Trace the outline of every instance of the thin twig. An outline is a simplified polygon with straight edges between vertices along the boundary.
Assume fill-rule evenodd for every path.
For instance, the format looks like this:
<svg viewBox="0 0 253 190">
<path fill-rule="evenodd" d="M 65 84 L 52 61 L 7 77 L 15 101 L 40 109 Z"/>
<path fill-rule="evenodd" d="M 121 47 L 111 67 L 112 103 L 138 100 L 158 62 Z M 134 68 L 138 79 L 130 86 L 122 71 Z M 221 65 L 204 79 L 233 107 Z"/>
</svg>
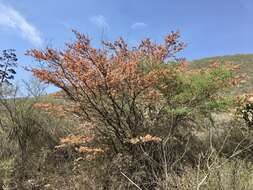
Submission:
<svg viewBox="0 0 253 190">
<path fill-rule="evenodd" d="M 141 188 L 128 177 L 122 172 L 120 173 L 131 182 L 137 189 L 142 190 Z"/>
</svg>

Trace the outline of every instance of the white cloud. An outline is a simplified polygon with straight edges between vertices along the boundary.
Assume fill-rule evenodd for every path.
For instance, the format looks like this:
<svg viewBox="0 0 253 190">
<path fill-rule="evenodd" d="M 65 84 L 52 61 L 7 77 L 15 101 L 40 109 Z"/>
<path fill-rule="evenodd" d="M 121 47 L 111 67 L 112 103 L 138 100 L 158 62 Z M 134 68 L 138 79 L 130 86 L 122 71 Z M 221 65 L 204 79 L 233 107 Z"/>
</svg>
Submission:
<svg viewBox="0 0 253 190">
<path fill-rule="evenodd" d="M 101 28 L 105 29 L 109 29 L 109 23 L 108 25 L 107 20 L 105 16 L 101 15 L 95 15 L 97 16 L 90 17 L 90 18 L 89 20 L 98 27 Z"/>
<path fill-rule="evenodd" d="M 131 29 L 135 29 L 140 28 L 147 27 L 147 24 L 142 22 L 137 22 L 131 25 Z"/>
<path fill-rule="evenodd" d="M 1 27 L 6 28 L 10 28 L 15 30 L 21 34 L 23 38 L 29 40 L 33 45 L 37 46 L 41 46 L 43 43 L 40 33 L 34 26 L 25 19 L 23 15 L 18 12 L 18 11 L 11 7 L 3 4 L 1 0 L 0 2 L 0 29 Z"/>
</svg>

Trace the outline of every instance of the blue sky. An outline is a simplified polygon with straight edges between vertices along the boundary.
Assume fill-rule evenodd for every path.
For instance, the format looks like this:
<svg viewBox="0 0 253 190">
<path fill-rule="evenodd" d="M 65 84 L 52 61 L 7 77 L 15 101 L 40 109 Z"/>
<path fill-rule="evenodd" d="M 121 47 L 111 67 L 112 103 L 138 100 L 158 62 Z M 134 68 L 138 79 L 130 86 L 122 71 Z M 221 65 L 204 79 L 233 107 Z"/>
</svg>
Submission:
<svg viewBox="0 0 253 190">
<path fill-rule="evenodd" d="M 70 29 L 75 29 L 90 36 L 97 46 L 100 39 L 114 40 L 122 35 L 129 43 L 133 45 L 141 39 L 148 36 L 157 42 L 161 42 L 165 34 L 173 30 L 180 30 L 182 36 L 182 40 L 188 44 L 187 48 L 180 54 L 190 60 L 203 57 L 229 54 L 244 53 L 253 53 L 253 0 L 142 0 L 35 0 L 0 0 L 0 49 L 15 48 L 20 61 L 23 65 L 34 64 L 32 60 L 24 55 L 26 50 L 32 48 L 42 48 L 48 46 L 59 48 L 63 48 L 64 43 L 74 39 Z M 19 69 L 18 79 L 25 78 L 29 78 L 30 74 Z"/>
</svg>

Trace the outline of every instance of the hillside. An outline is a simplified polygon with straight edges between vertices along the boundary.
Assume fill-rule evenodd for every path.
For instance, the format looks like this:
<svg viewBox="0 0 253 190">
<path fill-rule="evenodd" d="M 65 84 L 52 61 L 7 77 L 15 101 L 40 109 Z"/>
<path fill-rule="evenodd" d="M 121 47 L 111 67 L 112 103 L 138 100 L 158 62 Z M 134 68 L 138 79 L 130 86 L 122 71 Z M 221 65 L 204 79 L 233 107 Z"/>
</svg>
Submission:
<svg viewBox="0 0 253 190">
<path fill-rule="evenodd" d="M 238 74 L 247 74 L 247 77 L 243 84 L 240 85 L 234 89 L 233 93 L 238 93 L 242 94 L 243 93 L 252 92 L 253 90 L 253 54 L 237 54 L 235 55 L 221 56 L 205 58 L 192 61 L 192 67 L 194 68 L 198 68 L 205 67 L 209 64 L 215 61 L 223 62 L 227 62 L 240 65 L 240 69 L 238 72 Z"/>
</svg>

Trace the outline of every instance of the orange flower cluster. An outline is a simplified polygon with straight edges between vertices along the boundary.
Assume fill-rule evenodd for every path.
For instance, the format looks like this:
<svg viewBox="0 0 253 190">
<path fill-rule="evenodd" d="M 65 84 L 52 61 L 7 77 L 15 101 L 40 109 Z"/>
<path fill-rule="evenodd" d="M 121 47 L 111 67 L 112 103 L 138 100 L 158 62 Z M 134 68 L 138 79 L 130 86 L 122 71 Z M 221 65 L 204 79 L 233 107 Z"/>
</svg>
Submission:
<svg viewBox="0 0 253 190">
<path fill-rule="evenodd" d="M 80 146 L 80 145 L 88 143 L 92 141 L 93 139 L 94 138 L 90 137 L 79 135 L 70 135 L 66 137 L 61 139 L 59 145 L 54 148 L 59 149 L 63 149 L 70 146 Z"/>
<path fill-rule="evenodd" d="M 84 154 L 86 155 L 85 159 L 88 160 L 93 160 L 97 158 L 97 156 L 101 155 L 105 151 L 100 148 L 94 148 L 86 146 L 82 146 L 93 141 L 94 138 L 93 137 L 89 137 L 80 135 L 70 135 L 66 137 L 61 139 L 60 143 L 61 144 L 55 147 L 55 148 L 60 150 L 70 146 L 73 147 L 75 147 L 75 151 L 80 152 L 78 153 Z"/>
<path fill-rule="evenodd" d="M 66 112 L 63 107 L 64 106 L 57 105 L 50 103 L 35 103 L 33 106 L 33 108 L 42 110 L 51 114 L 58 117 L 62 117 L 66 116 Z"/>
<path fill-rule="evenodd" d="M 78 106 L 77 106 L 73 104 L 59 105 L 51 103 L 35 103 L 33 106 L 33 108 L 38 109 L 40 109 L 46 112 L 50 113 L 50 114 L 60 118 L 63 117 L 69 116 L 70 112 L 71 113 L 77 112 Z"/>
<path fill-rule="evenodd" d="M 85 160 L 90 161 L 94 160 L 99 156 L 101 156 L 104 152 L 105 151 L 100 148 L 93 148 L 81 146 L 82 147 L 76 148 L 76 151 L 82 154 L 85 154 L 85 157 L 82 158 Z"/>
<path fill-rule="evenodd" d="M 232 63 L 228 62 L 222 64 L 218 61 L 214 61 L 210 66 L 210 68 L 217 68 L 221 66 L 222 65 L 228 69 L 231 70 L 236 71 L 234 70 L 239 70 L 240 69 L 240 65 L 236 64 L 236 65 Z"/>
<path fill-rule="evenodd" d="M 61 139 L 60 143 L 63 144 L 71 145 L 75 145 L 84 144 L 92 141 L 93 139 L 92 137 L 88 137 L 80 135 L 70 135 L 66 137 Z"/>
<path fill-rule="evenodd" d="M 138 138 L 133 138 L 128 141 L 132 144 L 140 144 L 150 142 L 154 142 L 158 143 L 158 142 L 162 141 L 162 139 L 158 137 L 154 136 L 151 136 L 150 134 L 146 134 L 148 135 L 137 137 Z"/>
<path fill-rule="evenodd" d="M 93 148 L 81 146 L 82 147 L 77 148 L 76 150 L 81 153 L 95 153 L 96 154 L 105 152 L 100 148 Z"/>
</svg>

